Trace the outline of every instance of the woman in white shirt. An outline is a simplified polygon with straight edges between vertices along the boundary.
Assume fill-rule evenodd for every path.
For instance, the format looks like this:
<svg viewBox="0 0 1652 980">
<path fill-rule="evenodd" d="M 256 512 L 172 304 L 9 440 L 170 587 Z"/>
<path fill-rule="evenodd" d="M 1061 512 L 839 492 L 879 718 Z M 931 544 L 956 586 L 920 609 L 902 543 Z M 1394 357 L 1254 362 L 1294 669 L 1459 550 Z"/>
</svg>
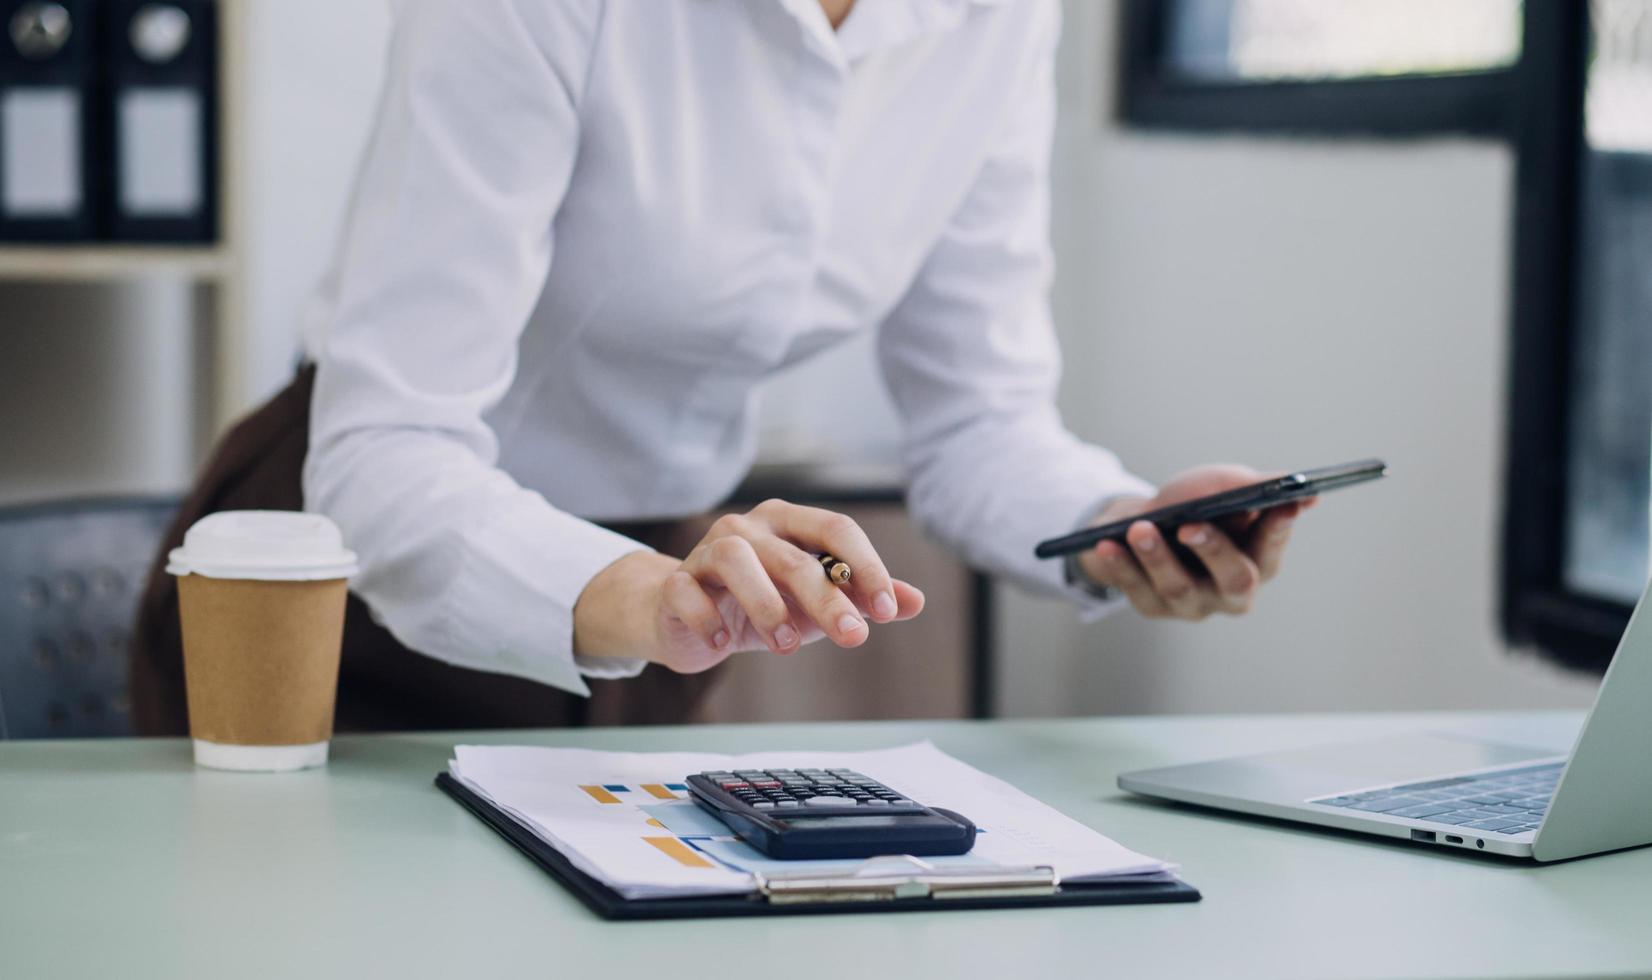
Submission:
<svg viewBox="0 0 1652 980">
<path fill-rule="evenodd" d="M 693 673 L 746 649 L 788 653 L 817 638 L 856 647 L 876 625 L 916 616 L 924 601 L 918 587 L 891 577 L 865 534 L 844 516 L 776 500 L 721 522 L 685 555 L 664 555 L 602 525 L 702 513 L 725 499 L 753 459 L 752 391 L 766 375 L 863 331 L 875 331 L 883 374 L 900 414 L 912 513 L 969 561 L 1099 610 L 1109 586 L 1147 615 L 1194 619 L 1248 608 L 1258 585 L 1276 571 L 1296 508 L 1270 511 L 1237 540 L 1211 525 L 1180 532 L 1206 567 L 1184 569 L 1150 523 L 1133 528 L 1130 550 L 1106 544 L 1069 567 L 1031 557 L 1037 539 L 1254 479 L 1244 467 L 1202 467 L 1157 490 L 1063 428 L 1054 406 L 1059 363 L 1049 312 L 1048 178 L 1058 0 L 423 0 L 399 6 L 383 100 L 337 260 L 305 333 L 316 376 L 303 469 L 303 506 L 337 520 L 363 564 L 353 590 L 400 645 L 450 664 L 524 678 L 582 694 L 588 677 L 631 677 L 650 662 Z M 809 553 L 838 554 L 855 569 L 848 586 L 831 585 Z"/>
</svg>

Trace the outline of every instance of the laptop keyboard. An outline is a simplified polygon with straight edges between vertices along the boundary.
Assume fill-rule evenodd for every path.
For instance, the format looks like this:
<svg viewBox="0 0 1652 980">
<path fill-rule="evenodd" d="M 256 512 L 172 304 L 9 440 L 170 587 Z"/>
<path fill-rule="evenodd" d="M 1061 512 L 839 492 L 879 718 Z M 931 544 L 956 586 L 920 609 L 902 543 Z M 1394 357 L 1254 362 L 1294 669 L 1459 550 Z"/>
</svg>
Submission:
<svg viewBox="0 0 1652 980">
<path fill-rule="evenodd" d="M 1311 800 L 1316 804 L 1456 826 L 1477 832 L 1512 835 L 1538 830 L 1561 774 L 1565 762 L 1553 762 L 1518 769 L 1440 779 Z"/>
</svg>

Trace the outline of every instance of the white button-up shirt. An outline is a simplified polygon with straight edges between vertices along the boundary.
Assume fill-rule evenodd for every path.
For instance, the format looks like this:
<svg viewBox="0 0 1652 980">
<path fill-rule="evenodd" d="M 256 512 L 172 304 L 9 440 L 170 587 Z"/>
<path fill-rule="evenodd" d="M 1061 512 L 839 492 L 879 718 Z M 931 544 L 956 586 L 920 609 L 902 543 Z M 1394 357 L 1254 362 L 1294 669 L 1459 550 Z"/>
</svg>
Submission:
<svg viewBox="0 0 1652 980">
<path fill-rule="evenodd" d="M 875 330 L 884 378 L 901 416 L 911 511 L 969 561 L 1050 591 L 1067 590 L 1059 563 L 1033 559 L 1035 540 L 1074 529 L 1105 497 L 1151 489 L 1063 428 L 1053 403 L 1060 364 L 1049 314 L 1048 165 L 1059 10 L 1056 0 L 861 0 L 835 33 L 815 0 L 414 0 L 398 7 L 384 95 L 338 256 L 305 332 L 318 371 L 304 484 L 307 507 L 336 519 L 362 561 L 354 589 L 401 642 L 432 657 L 585 692 L 581 674 L 633 673 L 641 665 L 573 657 L 572 607 L 592 576 L 639 545 L 590 522 L 694 514 L 718 504 L 744 476 L 754 455 L 753 389 L 763 377 L 862 331 Z"/>
</svg>

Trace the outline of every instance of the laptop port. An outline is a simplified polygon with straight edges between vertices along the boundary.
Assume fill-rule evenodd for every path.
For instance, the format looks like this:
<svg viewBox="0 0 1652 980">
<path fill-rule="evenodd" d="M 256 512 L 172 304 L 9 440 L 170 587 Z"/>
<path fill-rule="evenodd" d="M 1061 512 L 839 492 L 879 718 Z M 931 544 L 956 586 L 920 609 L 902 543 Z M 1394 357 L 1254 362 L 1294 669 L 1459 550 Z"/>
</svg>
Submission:
<svg viewBox="0 0 1652 980">
<path fill-rule="evenodd" d="M 1410 833 L 1411 839 L 1415 841 L 1430 842 L 1435 842 L 1437 838 L 1436 832 L 1425 830 L 1413 829 Z"/>
<path fill-rule="evenodd" d="M 1464 840 L 1461 836 L 1453 835 L 1448 835 L 1444 838 L 1448 843 L 1455 844 L 1463 844 Z"/>
</svg>

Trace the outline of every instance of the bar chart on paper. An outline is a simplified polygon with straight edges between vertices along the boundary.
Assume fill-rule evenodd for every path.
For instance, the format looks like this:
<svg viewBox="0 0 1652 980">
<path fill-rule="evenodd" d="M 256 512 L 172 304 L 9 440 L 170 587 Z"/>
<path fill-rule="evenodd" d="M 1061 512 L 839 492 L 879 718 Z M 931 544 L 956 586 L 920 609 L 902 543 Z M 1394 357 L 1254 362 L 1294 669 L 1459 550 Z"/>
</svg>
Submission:
<svg viewBox="0 0 1652 980">
<path fill-rule="evenodd" d="M 641 832 L 640 839 L 683 867 L 712 869 L 716 866 L 688 841 L 696 838 L 707 840 L 719 833 L 728 833 L 720 825 L 691 828 L 688 835 L 679 837 L 646 806 L 628 799 L 633 793 L 642 796 L 648 801 L 684 801 L 687 797 L 688 787 L 681 783 L 644 783 L 634 787 L 624 784 L 607 783 L 603 784 L 583 784 L 578 787 L 598 804 L 608 806 L 630 806 L 640 813 L 642 825 L 656 831 L 668 831 L 664 834 Z"/>
</svg>

